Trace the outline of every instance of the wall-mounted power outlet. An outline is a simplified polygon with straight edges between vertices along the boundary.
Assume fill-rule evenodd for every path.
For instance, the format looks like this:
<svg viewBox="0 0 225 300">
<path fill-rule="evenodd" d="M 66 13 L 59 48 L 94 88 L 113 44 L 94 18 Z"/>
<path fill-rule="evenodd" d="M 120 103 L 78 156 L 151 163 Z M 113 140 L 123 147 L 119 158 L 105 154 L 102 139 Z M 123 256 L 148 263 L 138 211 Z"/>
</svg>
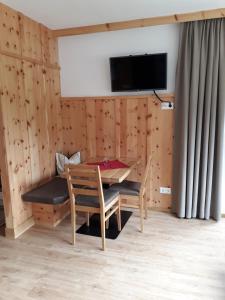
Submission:
<svg viewBox="0 0 225 300">
<path fill-rule="evenodd" d="M 166 102 L 162 102 L 161 105 L 161 110 L 173 110 L 174 108 L 174 103 L 170 102 L 172 103 Z"/>
<path fill-rule="evenodd" d="M 160 193 L 163 194 L 171 194 L 171 188 L 169 187 L 160 187 Z"/>
</svg>

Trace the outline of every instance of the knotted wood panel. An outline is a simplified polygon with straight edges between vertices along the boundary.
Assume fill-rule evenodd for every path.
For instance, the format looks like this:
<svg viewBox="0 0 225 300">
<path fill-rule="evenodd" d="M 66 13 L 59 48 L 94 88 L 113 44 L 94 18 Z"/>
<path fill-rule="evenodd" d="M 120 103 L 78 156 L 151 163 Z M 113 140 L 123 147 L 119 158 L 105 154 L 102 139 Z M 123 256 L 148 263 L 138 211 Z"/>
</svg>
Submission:
<svg viewBox="0 0 225 300">
<path fill-rule="evenodd" d="M 14 54 L 19 55 L 21 54 L 20 26 L 19 21 L 19 17 L 18 13 L 14 10 L 0 3 L 0 31 L 1 35 L 0 40 L 0 50 Z"/>
<path fill-rule="evenodd" d="M 81 151 L 82 157 L 87 160 L 95 158 L 98 159 L 125 158 L 139 161 L 140 163 L 128 179 L 141 181 L 148 157 L 152 156 L 151 174 L 147 186 L 147 197 L 150 207 L 155 207 L 168 210 L 171 206 L 171 195 L 164 195 L 160 194 L 160 186 L 165 186 L 170 187 L 172 184 L 172 152 L 173 130 L 173 110 L 161 110 L 160 102 L 152 95 L 145 96 L 130 96 L 74 98 L 62 98 L 62 105 L 63 135 L 64 152 L 70 155 L 77 151 Z M 163 100 L 174 101 L 173 95 L 162 96 Z"/>
<path fill-rule="evenodd" d="M 0 164 L 3 189 L 3 199 L 6 216 L 6 228 L 8 233 L 14 237 L 32 224 L 32 215 L 30 206 L 22 202 L 21 195 L 25 192 L 45 181 L 55 174 L 55 153 L 62 150 L 62 131 L 60 97 L 60 85 L 57 50 L 57 39 L 53 38 L 51 30 L 4 5 L 0 3 L 0 94 L 0 131 L 1 135 L 0 152 Z"/>
<path fill-rule="evenodd" d="M 3 185 L 3 197 L 6 210 L 6 223 L 9 219 L 12 226 L 19 223 L 22 220 L 29 218 L 31 215 L 31 210 L 29 206 L 24 206 L 20 195 L 27 191 L 32 182 L 31 177 L 31 161 L 28 135 L 23 82 L 23 73 L 22 62 L 17 59 L 5 56 L 1 56 L 0 63 L 0 74 L 1 96 L 1 124 L 3 133 L 2 140 L 5 146 L 4 159 L 5 164 L 2 164 L 4 171 L 2 172 L 3 182 L 9 181 L 7 186 Z M 11 220 L 11 213 L 13 216 L 13 220 Z M 10 196 L 10 199 L 6 198 Z"/>
</svg>

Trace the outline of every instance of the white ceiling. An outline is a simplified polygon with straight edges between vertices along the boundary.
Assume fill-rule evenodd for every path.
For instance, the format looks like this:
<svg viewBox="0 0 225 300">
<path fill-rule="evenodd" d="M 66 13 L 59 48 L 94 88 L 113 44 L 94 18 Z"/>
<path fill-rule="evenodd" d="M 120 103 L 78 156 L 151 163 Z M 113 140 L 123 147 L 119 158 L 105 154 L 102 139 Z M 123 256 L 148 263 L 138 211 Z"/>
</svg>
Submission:
<svg viewBox="0 0 225 300">
<path fill-rule="evenodd" d="M 2 0 L 2 2 L 11 7 L 40 22 L 53 29 L 102 23 L 140 18 L 178 13 L 201 10 L 211 9 L 225 7 L 225 0 Z"/>
</svg>

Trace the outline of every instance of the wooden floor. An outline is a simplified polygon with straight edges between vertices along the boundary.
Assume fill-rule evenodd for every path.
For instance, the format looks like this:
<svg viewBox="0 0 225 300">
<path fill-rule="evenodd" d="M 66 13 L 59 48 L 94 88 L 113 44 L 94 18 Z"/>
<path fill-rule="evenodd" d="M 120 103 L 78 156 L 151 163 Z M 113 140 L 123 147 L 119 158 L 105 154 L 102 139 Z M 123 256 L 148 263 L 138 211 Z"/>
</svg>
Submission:
<svg viewBox="0 0 225 300">
<path fill-rule="evenodd" d="M 70 236 L 69 218 L 53 231 L 39 228 L 33 228 L 15 241 L 0 237 L 0 300 L 34 299 L 63 300 L 69 299 L 82 300 L 90 299 L 94 300 L 129 299 L 133 300 L 176 299 L 182 300 L 191 299 L 225 299 L 225 222 L 224 218 L 219 224 L 213 221 L 185 220 L 180 220 L 169 214 L 156 212 L 150 212 L 150 216 L 145 225 L 145 233 L 142 234 L 138 232 L 139 219 L 133 215 L 117 240 L 107 240 L 107 251 L 103 252 L 99 249 L 101 242 L 99 238 L 77 235 L 77 245 L 74 247 L 69 244 Z"/>
</svg>

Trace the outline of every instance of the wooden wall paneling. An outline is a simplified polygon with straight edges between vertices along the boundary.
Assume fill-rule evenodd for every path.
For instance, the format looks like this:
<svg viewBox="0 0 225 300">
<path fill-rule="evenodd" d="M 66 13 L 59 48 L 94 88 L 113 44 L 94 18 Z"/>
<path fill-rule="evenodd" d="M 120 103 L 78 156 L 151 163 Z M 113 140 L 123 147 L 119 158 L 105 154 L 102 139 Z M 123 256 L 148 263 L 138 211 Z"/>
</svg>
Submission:
<svg viewBox="0 0 225 300">
<path fill-rule="evenodd" d="M 41 45 L 42 59 L 44 64 L 49 64 L 50 62 L 50 57 L 49 40 L 49 29 L 46 27 L 42 25 L 40 25 L 41 35 Z"/>
<path fill-rule="evenodd" d="M 55 147 L 56 151 L 62 151 L 63 142 L 62 133 L 62 119 L 61 100 L 61 95 L 60 76 L 60 71 L 57 69 L 53 69 L 55 68 L 51 69 L 52 79 L 52 89 L 51 87 L 52 95 L 52 103 L 54 110 L 54 125 L 56 130 L 55 133 Z"/>
<path fill-rule="evenodd" d="M 68 115 L 69 119 L 69 124 L 68 128 L 69 138 L 68 142 L 69 146 L 69 150 L 68 152 L 69 156 L 73 154 L 78 151 L 80 151 L 83 159 L 83 154 L 80 148 L 81 141 L 82 127 L 82 122 L 81 117 L 84 117 L 84 122 L 86 118 L 86 116 L 81 114 L 81 109 L 82 109 L 80 105 L 72 105 Z M 77 126 L 79 126 L 79 130 L 77 130 Z"/>
<path fill-rule="evenodd" d="M 76 131 L 76 129 L 74 133 L 72 132 L 72 128 L 70 120 L 70 114 L 71 110 L 73 113 L 72 102 L 71 104 L 67 102 L 66 103 L 62 103 L 62 119 L 63 137 L 63 152 L 68 155 L 72 152 L 70 151 L 71 145 L 71 136 L 73 139 L 73 135 L 75 135 Z M 78 143 L 78 140 L 76 140 L 76 143 Z M 75 114 L 74 115 L 75 117 Z"/>
<path fill-rule="evenodd" d="M 50 68 L 46 68 L 45 80 L 46 90 L 46 94 L 47 108 L 46 112 L 48 117 L 48 124 L 49 146 L 49 150 L 50 158 L 49 162 L 50 166 L 49 166 L 52 175 L 55 174 L 55 152 L 61 152 L 63 147 L 62 142 L 62 126 L 61 115 L 60 92 L 59 70 L 55 70 Z"/>
<path fill-rule="evenodd" d="M 147 138 L 146 140 L 147 132 L 147 98 L 140 98 L 142 99 L 138 99 L 138 101 L 137 108 L 138 106 L 137 115 L 137 138 L 138 136 L 137 143 L 137 157 L 140 163 L 138 164 L 137 169 L 137 176 L 138 180 L 141 180 L 146 166 L 148 157 L 147 150 Z"/>
<path fill-rule="evenodd" d="M 140 181 L 142 177 L 143 170 L 146 164 L 146 108 L 145 110 L 146 102 L 146 98 L 129 98 L 129 97 L 121 102 L 126 101 L 126 122 L 122 122 L 123 126 L 121 128 L 121 135 L 123 136 L 124 144 L 127 148 L 123 150 L 123 156 L 136 160 L 140 160 L 140 164 L 135 168 L 131 174 L 128 179 L 132 180 L 136 180 Z M 122 112 L 121 117 L 124 118 L 124 114 Z"/>
<path fill-rule="evenodd" d="M 70 115 L 70 120 L 72 120 L 71 125 L 72 123 L 72 127 L 71 129 L 73 133 L 71 136 L 72 136 L 72 140 L 70 142 L 71 147 L 72 147 L 75 143 L 76 147 L 71 148 L 70 153 L 71 155 L 75 152 L 80 151 L 81 153 L 81 158 L 83 162 L 86 158 L 87 152 L 87 142 L 86 138 L 87 132 L 86 125 L 87 127 L 86 120 L 87 122 L 86 115 L 86 109 L 85 102 L 83 101 L 79 101 L 76 105 L 72 105 L 73 109 L 71 114 Z M 79 130 L 76 129 L 79 128 Z"/>
<path fill-rule="evenodd" d="M 137 148 L 138 144 L 137 135 L 137 114 L 138 106 L 137 99 L 131 99 L 127 98 L 127 113 L 126 111 L 127 116 L 126 121 L 127 121 L 126 128 L 127 144 L 126 142 L 127 147 L 126 152 L 126 157 L 131 158 L 137 158 Z"/>
<path fill-rule="evenodd" d="M 24 205 L 21 198 L 22 193 L 26 192 L 31 183 L 30 164 L 30 158 L 28 134 L 26 128 L 26 119 L 23 117 L 26 115 L 24 101 L 23 76 L 21 60 L 5 56 L 1 56 L 0 80 L 1 84 L 1 106 L 4 130 L 4 136 L 6 151 L 7 166 L 9 181 L 9 186 L 11 193 L 11 199 L 4 199 L 4 204 L 8 205 L 7 202 L 11 202 L 13 218 L 13 226 L 17 226 L 21 224 L 31 216 L 31 209 L 29 205 Z M 7 228 L 11 225 L 7 223 Z"/>
<path fill-rule="evenodd" d="M 33 59 L 38 61 L 42 61 L 42 52 L 41 31 L 41 26 L 40 24 L 25 16 L 21 14 L 20 15 L 20 21 L 21 35 L 22 55 L 26 58 L 28 58 Z"/>
<path fill-rule="evenodd" d="M 148 182 L 147 194 L 148 206 L 152 207 L 156 207 L 159 202 L 160 195 L 159 191 L 160 183 L 160 175 L 159 177 L 160 169 L 159 156 L 159 152 L 162 148 L 159 148 L 159 139 L 158 135 L 159 131 L 158 122 L 158 117 L 157 113 L 160 108 L 160 106 L 158 102 L 153 100 L 155 99 L 151 95 L 148 99 L 148 104 L 147 127 L 147 150 L 149 155 L 151 155 L 152 159 L 151 166 L 150 179 Z"/>
<path fill-rule="evenodd" d="M 160 194 L 160 186 L 171 187 L 172 183 L 172 155 L 173 133 L 173 110 L 160 110 L 160 104 L 154 96 L 150 96 L 148 100 L 148 133 L 149 135 L 147 140 L 148 144 L 148 150 L 152 157 L 151 173 L 151 177 L 149 183 L 148 201 L 151 201 L 150 206 L 163 208 L 164 209 L 170 209 L 171 205 L 171 195 L 166 195 Z M 171 101 L 171 98 L 164 98 L 165 101 L 167 99 Z"/>
<path fill-rule="evenodd" d="M 22 54 L 21 53 L 20 32 L 19 18 L 18 13 L 10 8 L 0 3 L 0 37 L 1 35 L 0 42 L 0 47 L 1 51 L 18 55 Z"/>
<path fill-rule="evenodd" d="M 107 151 L 105 151 L 105 156 L 104 153 L 104 143 L 103 122 L 103 108 L 104 104 L 103 101 L 105 100 L 97 99 L 95 102 L 95 126 L 96 134 L 95 132 L 96 139 L 92 141 L 95 142 L 96 153 L 96 157 L 102 157 L 102 156 L 107 158 Z"/>
<path fill-rule="evenodd" d="M 148 180 L 147 197 L 150 207 L 154 207 L 162 209 L 169 209 L 171 206 L 171 195 L 163 195 L 159 193 L 160 186 L 166 186 L 170 187 L 172 183 L 172 152 L 173 130 L 173 110 L 161 110 L 160 102 L 152 95 L 148 96 L 124 96 L 110 97 L 68 98 L 62 99 L 63 111 L 64 135 L 64 148 L 69 147 L 70 153 L 77 151 L 77 147 L 81 147 L 79 143 L 80 136 L 75 133 L 81 130 L 84 135 L 86 131 L 87 158 L 106 158 L 117 157 L 121 159 L 128 158 L 136 160 L 140 160 L 140 164 L 127 179 L 140 181 L 146 165 L 147 158 L 151 154 L 153 158 L 151 169 L 151 175 Z M 161 95 L 164 100 L 174 101 L 173 95 Z M 85 114 L 81 114 L 81 110 L 82 102 L 85 106 L 86 112 L 86 122 L 83 121 Z M 69 146 L 71 142 L 71 137 L 74 137 L 73 144 Z M 106 146 L 112 145 L 110 149 Z M 75 118 L 77 122 L 71 120 Z"/>
<path fill-rule="evenodd" d="M 55 36 L 54 38 L 52 31 L 46 27 L 42 25 L 40 25 L 41 31 L 41 41 L 42 55 L 43 63 L 44 63 L 50 66 L 57 67 L 58 67 L 58 40 Z"/>
<path fill-rule="evenodd" d="M 6 129 L 4 125 L 3 107 L 2 102 L 4 98 L 3 89 L 2 84 L 0 84 L 0 137 L 0 155 L 1 175 L 1 179 L 3 196 L 4 210 L 6 223 L 9 228 L 13 228 L 14 227 L 12 207 L 11 199 L 12 197 L 12 191 L 10 187 L 10 182 L 8 174 L 8 169 L 6 145 L 6 138 L 5 140 Z M 1 61 L 0 59 L 0 67 L 2 66 Z M 1 77 L 1 70 L 0 72 L 0 79 Z"/>
<path fill-rule="evenodd" d="M 87 128 L 87 158 L 94 158 L 97 156 L 96 145 L 96 139 L 97 141 L 96 132 L 96 100 L 94 99 L 87 99 L 85 100 L 86 108 Z"/>
<path fill-rule="evenodd" d="M 127 109 L 127 100 L 125 99 L 121 99 L 120 102 L 120 156 L 123 157 L 127 157 L 127 116 L 128 118 Z"/>
<path fill-rule="evenodd" d="M 27 121 L 27 126 L 29 141 L 30 158 L 31 172 L 31 181 L 32 185 L 40 181 L 41 176 L 40 175 L 40 166 L 38 141 L 40 133 L 38 127 L 37 118 L 36 120 L 37 112 L 37 99 L 39 95 L 37 87 L 38 74 L 37 73 L 37 65 L 33 63 L 29 62 L 23 61 L 24 86 L 25 105 Z"/>
<path fill-rule="evenodd" d="M 57 68 L 59 59 L 58 50 L 58 38 L 56 37 L 54 37 L 53 32 L 50 30 L 48 30 L 48 39 L 49 55 L 49 61 L 50 65 L 55 66 L 56 66 Z"/>
<path fill-rule="evenodd" d="M 105 104 L 103 109 L 104 119 L 103 123 L 104 129 L 103 128 L 104 136 L 104 151 L 107 150 L 107 156 L 114 158 L 115 158 L 117 153 L 116 138 L 116 118 L 115 113 L 116 113 L 115 109 L 116 103 L 115 99 L 109 99 L 105 101 Z"/>
<path fill-rule="evenodd" d="M 159 138 L 161 150 L 160 152 L 159 163 L 161 167 L 160 178 L 160 184 L 161 186 L 172 187 L 172 165 L 173 155 L 172 157 L 173 151 L 173 115 L 174 117 L 173 111 L 169 110 L 160 110 L 159 112 L 158 110 L 159 120 L 159 129 L 160 134 L 157 134 L 161 137 Z M 157 206 L 162 208 L 169 209 L 171 208 L 171 195 L 162 195 L 162 194 L 159 196 L 160 202 Z M 174 98 L 173 101 L 174 103 Z"/>
<path fill-rule="evenodd" d="M 147 99 L 147 106 L 146 125 L 147 129 L 146 136 L 146 147 L 147 155 L 149 158 L 150 154 L 152 157 L 151 144 L 151 129 L 152 121 L 151 123 L 152 115 L 152 96 L 149 96 Z M 153 156 L 152 158 L 150 172 L 149 177 L 147 182 L 146 193 L 145 197 L 146 197 L 148 207 L 153 207 L 154 203 L 153 196 L 153 184 L 152 184 L 154 176 L 153 165 Z"/>
<path fill-rule="evenodd" d="M 121 136 L 120 132 L 121 128 L 121 122 L 120 105 L 120 100 L 121 99 L 117 98 L 115 100 L 115 108 L 114 106 L 115 112 L 115 156 L 118 160 L 120 158 L 121 154 L 120 147 L 121 149 Z"/>
<path fill-rule="evenodd" d="M 41 181 L 45 181 L 51 177 L 55 170 L 55 166 L 52 167 L 51 163 L 52 159 L 52 154 L 50 153 L 49 130 L 48 102 L 49 100 L 46 93 L 47 88 L 45 80 L 46 78 L 46 67 L 44 66 L 36 65 L 36 71 L 35 69 L 36 74 L 35 78 L 36 82 L 35 87 L 36 85 L 36 90 L 34 91 L 36 96 L 35 115 L 35 120 L 37 124 L 37 141 L 39 158 L 40 166 L 39 164 L 40 179 L 39 184 Z"/>
<path fill-rule="evenodd" d="M 67 101 L 66 103 L 62 103 L 62 111 L 63 133 L 63 152 L 67 154 L 67 155 L 71 155 L 79 150 L 81 153 L 81 159 L 84 160 L 86 159 L 87 149 L 87 131 L 86 127 L 87 125 L 86 110 L 85 101 L 81 100 L 76 100 L 76 104 L 74 101 Z"/>
<path fill-rule="evenodd" d="M 2 176 L 4 199 L 4 205 L 6 213 L 6 234 L 14 237 L 26 230 L 33 224 L 31 205 L 22 203 L 21 195 L 28 190 L 46 180 L 55 173 L 55 152 L 62 150 L 62 135 L 59 69 L 58 65 L 57 38 L 53 37 L 51 30 L 23 15 L 5 6 L 0 3 L 0 16 L 1 20 L 0 27 L 0 88 L 1 94 L 0 109 L 1 117 L 0 122 L 2 137 L 0 153 L 2 154 L 0 166 L 4 172 Z"/>
<path fill-rule="evenodd" d="M 52 94 L 53 84 L 52 71 L 50 68 L 46 68 L 45 80 L 46 90 L 45 89 L 46 97 L 47 110 L 48 122 L 48 126 L 49 146 L 49 168 L 51 171 L 52 176 L 55 172 L 55 154 L 56 144 L 55 146 L 57 134 L 56 131 L 57 129 L 55 125 L 56 120 L 57 116 L 55 114 L 53 92 Z"/>
<path fill-rule="evenodd" d="M 106 159 L 115 157 L 115 111 L 114 107 L 115 103 L 114 99 L 97 99 L 95 103 L 96 103 L 96 142 L 95 140 L 96 146 L 96 156 L 102 158 L 100 157 L 106 158 Z"/>
<path fill-rule="evenodd" d="M 49 139 L 48 132 L 46 129 L 48 126 L 47 103 L 45 95 L 44 77 L 45 71 L 44 67 L 34 63 L 23 61 L 24 80 L 25 94 L 25 104 L 27 116 L 27 128 L 29 136 L 29 143 L 30 151 L 31 165 L 32 187 L 47 179 L 51 176 L 52 170 L 49 166 L 50 155 L 49 152 Z"/>
</svg>

